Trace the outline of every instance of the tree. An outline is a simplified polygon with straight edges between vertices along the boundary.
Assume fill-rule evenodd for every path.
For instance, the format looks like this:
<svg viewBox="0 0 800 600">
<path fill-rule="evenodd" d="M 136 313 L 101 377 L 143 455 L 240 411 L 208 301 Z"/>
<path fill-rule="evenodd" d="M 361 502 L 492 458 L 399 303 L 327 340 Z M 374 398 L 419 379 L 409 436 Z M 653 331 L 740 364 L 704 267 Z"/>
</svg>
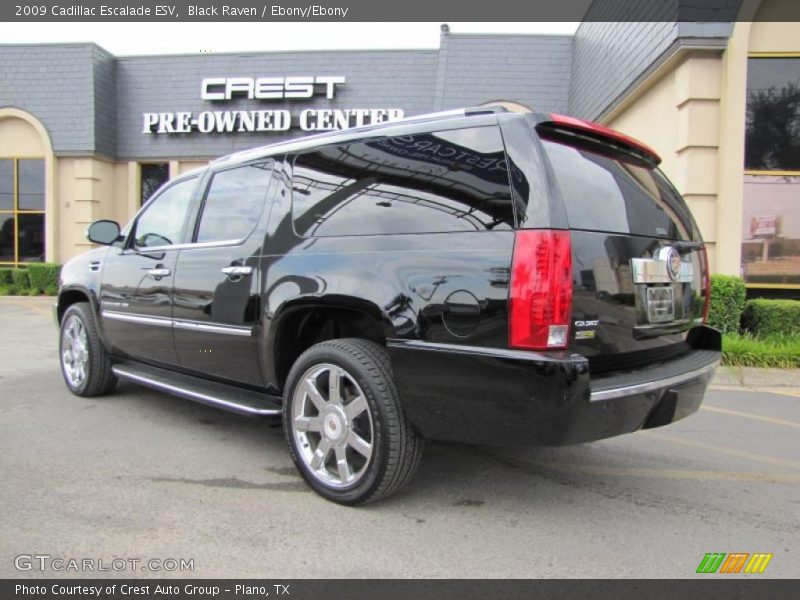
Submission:
<svg viewBox="0 0 800 600">
<path fill-rule="evenodd" d="M 789 82 L 780 89 L 774 87 L 764 90 L 751 90 L 748 95 L 746 131 L 745 168 L 751 170 L 800 170 L 800 85 L 796 82 Z"/>
</svg>

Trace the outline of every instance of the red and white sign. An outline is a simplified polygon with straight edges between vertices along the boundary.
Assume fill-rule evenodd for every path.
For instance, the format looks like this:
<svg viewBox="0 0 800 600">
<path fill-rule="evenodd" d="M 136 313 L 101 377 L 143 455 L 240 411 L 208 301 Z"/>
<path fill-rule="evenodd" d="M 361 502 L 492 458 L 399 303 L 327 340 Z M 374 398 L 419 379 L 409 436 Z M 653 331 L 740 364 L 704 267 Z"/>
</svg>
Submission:
<svg viewBox="0 0 800 600">
<path fill-rule="evenodd" d="M 751 218 L 750 225 L 750 235 L 754 238 L 774 237 L 777 233 L 778 217 L 774 216 L 756 216 Z"/>
</svg>

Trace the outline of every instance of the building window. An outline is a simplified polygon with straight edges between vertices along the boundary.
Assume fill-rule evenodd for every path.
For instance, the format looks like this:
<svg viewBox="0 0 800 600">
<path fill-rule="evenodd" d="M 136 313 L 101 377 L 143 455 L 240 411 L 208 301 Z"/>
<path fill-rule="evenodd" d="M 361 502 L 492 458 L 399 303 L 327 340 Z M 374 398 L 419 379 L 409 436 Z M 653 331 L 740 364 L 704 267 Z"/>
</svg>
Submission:
<svg viewBox="0 0 800 600">
<path fill-rule="evenodd" d="M 43 262 L 45 258 L 45 176 L 44 159 L 28 159 L 2 158 L 0 162 L 0 264 L 15 266 L 26 262 Z"/>
<path fill-rule="evenodd" d="M 742 276 L 750 287 L 800 287 L 800 56 L 754 56 L 748 59 L 746 134 L 742 232 Z"/>
<path fill-rule="evenodd" d="M 169 163 L 144 163 L 140 165 L 140 202 L 142 205 L 165 183 L 169 180 Z"/>
<path fill-rule="evenodd" d="M 800 56 L 794 57 L 766 57 L 750 58 L 748 64 L 745 168 L 749 171 L 796 171 L 800 173 Z"/>
</svg>

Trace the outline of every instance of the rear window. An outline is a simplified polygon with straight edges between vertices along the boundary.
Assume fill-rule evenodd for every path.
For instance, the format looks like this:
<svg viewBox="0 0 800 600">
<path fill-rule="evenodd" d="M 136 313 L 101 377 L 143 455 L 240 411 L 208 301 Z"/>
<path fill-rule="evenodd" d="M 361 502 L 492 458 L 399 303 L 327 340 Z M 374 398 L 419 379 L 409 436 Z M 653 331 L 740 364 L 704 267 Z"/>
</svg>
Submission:
<svg viewBox="0 0 800 600">
<path fill-rule="evenodd" d="M 564 203 L 570 228 L 680 240 L 693 240 L 696 236 L 696 228 L 686 204 L 658 169 L 652 169 L 623 160 L 618 152 L 609 157 L 596 151 L 596 146 L 590 151 L 568 144 L 542 139 L 544 148 L 555 175 Z"/>
</svg>

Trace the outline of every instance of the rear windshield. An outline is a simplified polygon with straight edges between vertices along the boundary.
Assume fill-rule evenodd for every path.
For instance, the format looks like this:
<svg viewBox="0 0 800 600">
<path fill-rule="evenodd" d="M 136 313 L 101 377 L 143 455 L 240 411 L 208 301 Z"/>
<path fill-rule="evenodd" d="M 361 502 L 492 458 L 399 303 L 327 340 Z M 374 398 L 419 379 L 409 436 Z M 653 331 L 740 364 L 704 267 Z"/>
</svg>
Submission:
<svg viewBox="0 0 800 600">
<path fill-rule="evenodd" d="M 542 139 L 545 151 L 554 172 L 564 203 L 570 228 L 638 235 L 678 240 L 696 240 L 696 226 L 685 203 L 658 169 L 652 169 L 624 160 L 617 151 L 604 156 L 594 145 L 591 151 L 570 144 Z"/>
</svg>

